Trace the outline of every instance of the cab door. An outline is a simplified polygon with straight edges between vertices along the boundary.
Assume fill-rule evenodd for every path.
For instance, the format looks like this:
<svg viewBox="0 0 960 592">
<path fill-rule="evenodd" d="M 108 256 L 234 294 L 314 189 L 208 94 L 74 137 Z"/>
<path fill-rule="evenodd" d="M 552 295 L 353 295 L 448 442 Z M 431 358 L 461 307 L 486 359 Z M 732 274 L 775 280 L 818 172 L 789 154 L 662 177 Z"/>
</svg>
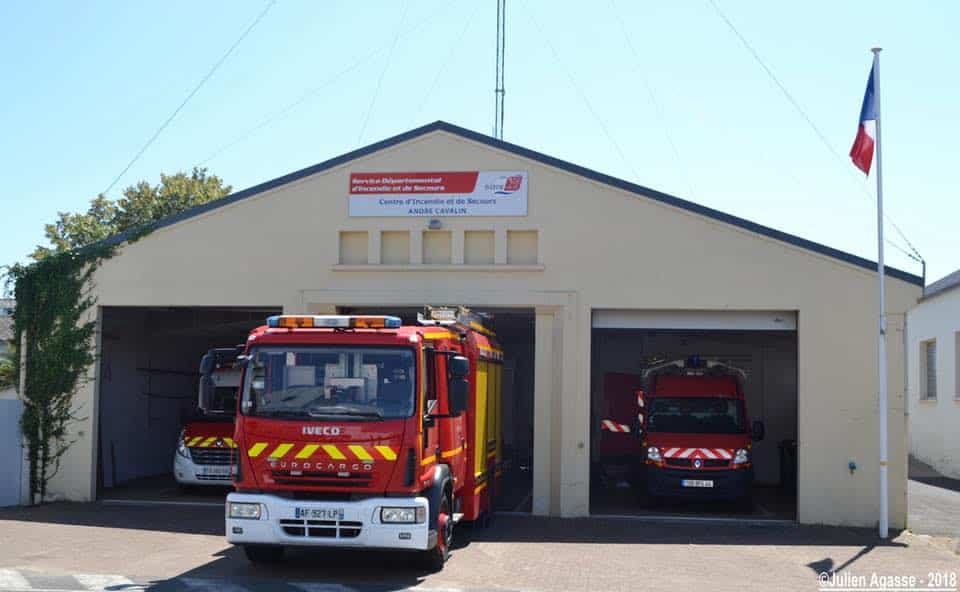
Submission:
<svg viewBox="0 0 960 592">
<path fill-rule="evenodd" d="M 638 403 L 637 392 L 642 386 L 642 376 L 632 374 L 611 372 L 604 375 L 603 386 L 603 402 L 601 416 L 598 420 L 599 433 L 598 450 L 600 459 L 611 459 L 625 457 L 640 457 L 642 449 L 642 441 L 636 432 L 640 426 L 639 416 L 643 412 Z"/>
<path fill-rule="evenodd" d="M 440 450 L 440 462 L 448 465 L 454 480 L 454 490 L 458 490 L 464 482 L 466 474 L 466 462 L 467 446 L 465 429 L 466 425 L 465 413 L 450 418 L 447 394 L 447 388 L 449 377 L 447 369 L 449 357 L 454 351 L 438 352 L 435 363 L 436 371 L 436 383 L 441 394 L 440 412 L 443 417 L 438 420 L 439 426 Z"/>
<path fill-rule="evenodd" d="M 439 383 L 437 379 L 437 363 L 438 357 L 434 349 L 426 349 L 423 354 L 423 365 L 424 387 L 423 406 L 420 412 L 422 458 L 421 471 L 425 479 L 432 477 L 432 472 L 428 473 L 441 458 L 440 430 L 438 424 L 439 420 L 433 417 L 441 413 Z"/>
</svg>

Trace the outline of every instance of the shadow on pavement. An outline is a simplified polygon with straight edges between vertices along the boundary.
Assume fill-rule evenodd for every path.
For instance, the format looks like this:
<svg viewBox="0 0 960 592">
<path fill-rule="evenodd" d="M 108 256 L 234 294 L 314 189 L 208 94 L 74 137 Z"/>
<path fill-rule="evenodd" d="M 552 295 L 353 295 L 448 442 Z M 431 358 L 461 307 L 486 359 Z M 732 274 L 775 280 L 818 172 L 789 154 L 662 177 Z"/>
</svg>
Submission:
<svg viewBox="0 0 960 592">
<path fill-rule="evenodd" d="M 831 545 L 858 546 L 873 545 L 906 546 L 890 540 L 882 541 L 873 529 L 787 525 L 747 525 L 725 524 L 721 526 L 699 523 L 650 523 L 629 519 L 595 517 L 562 519 L 511 514 L 498 516 L 491 528 L 483 529 L 465 525 L 458 527 L 458 539 L 463 545 L 472 541 L 495 542 L 519 542 L 642 544 Z M 0 509 L 0 529 L 4 521 L 15 521 L 60 524 L 222 536 L 224 532 L 223 510 L 217 507 L 131 506 L 97 503 L 54 503 L 33 507 Z"/>
<path fill-rule="evenodd" d="M 956 492 L 960 492 L 960 480 L 944 477 L 910 477 L 911 480 Z"/>
<path fill-rule="evenodd" d="M 154 531 L 208 535 L 224 535 L 224 510 L 219 507 L 144 506 L 85 503 L 61 502 L 28 507 L 0 508 L 0 530 L 4 521 L 15 521 Z"/>
<path fill-rule="evenodd" d="M 415 556 L 408 553 L 311 549 L 288 551 L 283 562 L 272 566 L 256 566 L 248 562 L 240 548 L 232 547 L 218 553 L 215 560 L 166 580 L 151 582 L 146 590 L 150 592 L 179 592 L 185 589 L 208 586 L 212 580 L 228 580 L 231 585 L 253 590 L 265 590 L 285 592 L 303 592 L 303 588 L 294 586 L 293 582 L 310 583 L 321 583 L 327 586 L 345 585 L 367 592 L 387 592 L 407 589 L 422 584 L 429 572 L 419 567 Z"/>
<path fill-rule="evenodd" d="M 807 564 L 816 574 L 828 573 L 832 574 L 841 572 L 863 557 L 875 548 L 877 545 L 869 545 L 864 547 L 856 554 L 839 566 L 835 566 L 835 562 L 832 558 L 828 558 Z"/>
</svg>

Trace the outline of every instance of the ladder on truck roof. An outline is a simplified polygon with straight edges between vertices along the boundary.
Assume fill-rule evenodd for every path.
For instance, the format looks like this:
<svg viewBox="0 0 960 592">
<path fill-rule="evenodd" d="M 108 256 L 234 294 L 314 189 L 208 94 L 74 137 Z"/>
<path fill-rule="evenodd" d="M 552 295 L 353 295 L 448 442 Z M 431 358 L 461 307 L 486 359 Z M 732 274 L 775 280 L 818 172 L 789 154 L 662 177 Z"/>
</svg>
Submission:
<svg viewBox="0 0 960 592">
<path fill-rule="evenodd" d="M 642 372 L 642 378 L 645 382 L 651 376 L 667 370 L 677 369 L 682 375 L 691 376 L 706 376 L 713 375 L 720 371 L 724 371 L 729 374 L 733 374 L 739 377 L 741 381 L 746 381 L 748 374 L 745 370 L 718 359 L 692 357 L 657 363 L 646 368 Z"/>
<path fill-rule="evenodd" d="M 465 306 L 449 307 L 437 307 L 426 305 L 423 313 L 418 313 L 417 318 L 418 323 L 425 326 L 439 326 L 463 333 L 473 330 L 490 337 L 494 337 L 494 332 L 489 324 L 492 319 L 491 315 L 472 311 Z"/>
</svg>

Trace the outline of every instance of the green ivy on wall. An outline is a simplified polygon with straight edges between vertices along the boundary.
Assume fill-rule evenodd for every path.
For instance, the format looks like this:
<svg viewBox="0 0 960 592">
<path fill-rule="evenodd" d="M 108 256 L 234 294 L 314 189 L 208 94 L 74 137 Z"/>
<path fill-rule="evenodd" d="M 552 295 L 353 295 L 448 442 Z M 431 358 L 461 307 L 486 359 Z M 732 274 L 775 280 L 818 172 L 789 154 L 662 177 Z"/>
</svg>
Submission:
<svg viewBox="0 0 960 592">
<path fill-rule="evenodd" d="M 29 482 L 32 500 L 45 501 L 49 480 L 59 471 L 61 458 L 72 442 L 68 438 L 67 424 L 80 418 L 74 406 L 74 395 L 87 378 L 88 369 L 95 360 L 93 341 L 96 329 L 96 320 L 87 316 L 94 309 L 95 301 L 90 290 L 90 279 L 101 262 L 113 254 L 115 248 L 99 246 L 51 254 L 29 265 L 12 265 L 7 271 L 8 285 L 12 284 L 17 304 L 13 314 L 12 360 L 24 360 L 24 379 L 21 386 L 21 364 L 13 363 L 12 383 L 20 388 L 20 397 L 24 404 L 21 427 L 26 440 L 29 463 Z"/>
</svg>

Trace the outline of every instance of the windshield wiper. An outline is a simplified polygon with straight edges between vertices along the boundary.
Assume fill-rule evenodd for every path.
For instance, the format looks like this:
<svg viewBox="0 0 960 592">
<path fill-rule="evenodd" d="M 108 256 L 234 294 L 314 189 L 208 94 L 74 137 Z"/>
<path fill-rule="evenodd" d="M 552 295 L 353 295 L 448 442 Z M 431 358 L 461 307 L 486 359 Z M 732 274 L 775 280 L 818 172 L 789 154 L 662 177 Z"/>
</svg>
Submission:
<svg viewBox="0 0 960 592">
<path fill-rule="evenodd" d="M 348 416 L 369 417 L 382 418 L 383 414 L 379 409 L 342 405 L 336 405 L 327 407 L 314 407 L 308 410 L 309 415 L 312 417 L 337 416 Z"/>
<path fill-rule="evenodd" d="M 304 417 L 306 415 L 303 411 L 291 410 L 268 410 L 261 409 L 256 411 L 256 415 L 267 417 L 277 417 L 300 418 Z"/>
</svg>

